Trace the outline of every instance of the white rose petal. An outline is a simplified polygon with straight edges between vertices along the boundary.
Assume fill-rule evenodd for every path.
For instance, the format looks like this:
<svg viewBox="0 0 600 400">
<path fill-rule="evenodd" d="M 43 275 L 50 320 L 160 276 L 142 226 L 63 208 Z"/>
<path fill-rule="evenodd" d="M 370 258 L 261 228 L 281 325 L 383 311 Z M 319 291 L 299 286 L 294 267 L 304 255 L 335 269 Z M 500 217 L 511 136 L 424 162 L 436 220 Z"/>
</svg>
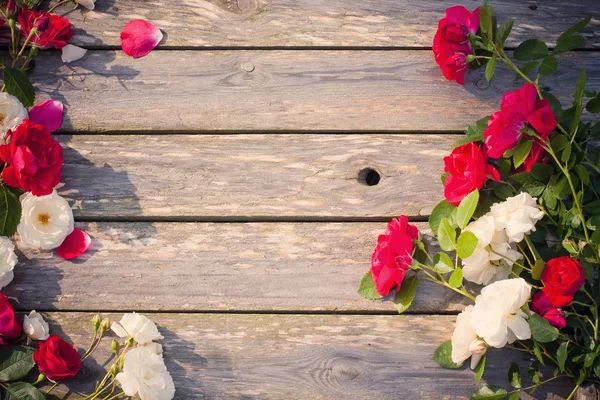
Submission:
<svg viewBox="0 0 600 400">
<path fill-rule="evenodd" d="M 27 110 L 17 98 L 7 93 L 0 93 L 0 127 L 1 131 L 0 138 L 0 144 L 6 144 L 5 134 L 9 129 L 14 130 L 24 119 L 28 118 L 28 114 Z"/>
<path fill-rule="evenodd" d="M 43 317 L 34 310 L 29 313 L 31 314 L 25 316 L 23 324 L 23 330 L 28 337 L 35 340 L 44 340 L 48 339 L 50 335 L 49 333 L 50 331 L 48 323 L 43 319 Z"/>
<path fill-rule="evenodd" d="M 523 240 L 524 236 L 535 230 L 535 224 L 543 218 L 544 214 L 539 208 L 535 198 L 531 197 L 528 193 L 523 192 L 500 203 L 495 204 L 491 207 L 490 214 L 495 218 L 496 230 L 505 230 L 510 243 L 517 243 Z"/>
<path fill-rule="evenodd" d="M 174 398 L 175 393 L 175 389 L 173 381 L 164 363 L 162 355 L 158 354 L 148 347 L 142 346 L 131 350 L 126 354 L 123 369 L 116 377 L 122 388 L 124 393 L 128 396 L 134 396 L 138 394 L 141 400 L 170 400 Z"/>
<path fill-rule="evenodd" d="M 7 286 L 14 278 L 14 274 L 13 270 L 17 262 L 17 257 L 15 253 L 15 249 L 14 245 L 12 241 L 6 237 L 0 237 L 0 289 Z"/>
<path fill-rule="evenodd" d="M 160 334 L 155 324 L 145 316 L 135 313 L 127 313 L 123 316 L 119 323 L 113 323 L 111 327 L 114 332 L 120 337 L 133 337 L 135 341 L 141 344 L 145 344 L 163 338 Z"/>
<path fill-rule="evenodd" d="M 478 244 L 475 250 L 471 256 L 463 260 L 463 275 L 466 280 L 482 285 L 487 285 L 493 282 L 508 278 L 514 262 L 523 257 L 520 253 L 514 250 L 509 243 L 504 231 L 496 231 L 495 226 L 495 220 L 492 215 L 486 214 L 477 220 L 470 223 L 465 229 L 465 231 L 471 231 L 478 239 Z"/>
<path fill-rule="evenodd" d="M 96 0 L 77 0 L 77 3 L 89 10 L 93 10 L 95 8 L 95 4 L 94 4 Z"/>
<path fill-rule="evenodd" d="M 482 356 L 487 351 L 487 346 L 484 341 L 479 338 L 472 323 L 472 316 L 473 306 L 470 305 L 458 315 L 454 332 L 452 338 L 452 361 L 457 364 L 461 364 L 471 356 L 471 368 L 474 369 L 477 365 Z"/>
<path fill-rule="evenodd" d="M 72 210 L 66 200 L 53 191 L 50 195 L 44 196 L 33 196 L 30 192 L 23 194 L 20 198 L 22 209 L 22 217 L 17 229 L 23 243 L 43 249 L 53 249 L 61 245 L 64 240 L 74 229 L 74 222 Z"/>
<path fill-rule="evenodd" d="M 62 48 L 62 53 L 61 58 L 63 62 L 68 63 L 81 59 L 85 55 L 87 51 L 86 49 L 71 44 L 67 44 L 66 46 Z"/>
<path fill-rule="evenodd" d="M 524 340 L 531 338 L 531 331 L 526 320 L 527 316 L 520 308 L 530 299 L 531 287 L 523 278 L 517 278 L 498 281 L 482 289 L 480 294 L 476 299 L 472 314 L 472 323 L 478 336 L 485 340 L 488 345 L 499 348 L 504 347 L 507 343 L 511 343 L 518 339 Z"/>
</svg>

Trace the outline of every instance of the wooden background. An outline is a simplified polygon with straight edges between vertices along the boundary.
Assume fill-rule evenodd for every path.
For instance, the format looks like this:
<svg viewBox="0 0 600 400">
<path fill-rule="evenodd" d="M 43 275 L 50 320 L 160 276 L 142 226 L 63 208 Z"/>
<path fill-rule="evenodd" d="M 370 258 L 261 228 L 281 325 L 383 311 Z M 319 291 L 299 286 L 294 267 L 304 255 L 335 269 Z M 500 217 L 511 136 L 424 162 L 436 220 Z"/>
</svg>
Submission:
<svg viewBox="0 0 600 400">
<path fill-rule="evenodd" d="M 59 191 L 72 202 L 78 225 L 93 236 L 92 250 L 73 263 L 21 245 L 16 277 L 7 294 L 18 298 L 18 309 L 44 311 L 54 322 L 54 333 L 64 334 L 79 347 L 86 346 L 90 337 L 88 322 L 97 310 L 116 319 L 130 309 L 145 313 L 160 326 L 168 367 L 174 377 L 178 399 L 466 399 L 476 388 L 471 370 L 442 370 L 431 359 L 436 346 L 450 338 L 456 314 L 466 302 L 439 287 L 422 283 L 411 311 L 399 317 L 390 301 L 367 302 L 355 293 L 358 282 L 367 269 L 376 238 L 390 218 L 407 213 L 427 235 L 426 217 L 443 194 L 439 179 L 443 157 L 468 124 L 498 108 L 502 92 L 519 87 L 512 74 L 501 69 L 489 84 L 481 71 L 469 72 L 464 87 L 445 81 L 434 61 L 430 45 L 440 17 L 455 1 L 379 0 L 97 0 L 95 12 L 61 8 L 77 29 L 73 43 L 91 49 L 83 60 L 64 66 L 57 51 L 39 55 L 34 79 L 40 99 L 55 98 L 65 102 L 68 117 L 56 136 L 65 148 L 64 186 Z M 517 18 L 508 47 L 534 36 L 551 44 L 563 30 L 588 14 L 594 17 L 585 32 L 586 48 L 560 58 L 561 73 L 542 82 L 544 87 L 568 104 L 581 64 L 586 66 L 591 89 L 600 89 L 600 2 L 593 0 L 492 1 L 500 19 Z M 119 50 L 119 34 L 128 19 L 146 18 L 164 30 L 165 40 L 149 56 L 134 61 Z M 508 387 L 506 372 L 510 359 L 517 358 L 525 371 L 529 359 L 507 351 L 490 351 L 484 381 Z M 109 340 L 77 381 L 60 387 L 57 393 L 91 390 L 109 356 Z M 535 394 L 540 399 L 552 394 L 565 395 L 573 383 L 557 380 Z M 360 170 L 374 169 L 382 176 L 378 185 L 368 186 Z M 480 2 L 463 1 L 472 10 Z"/>
</svg>

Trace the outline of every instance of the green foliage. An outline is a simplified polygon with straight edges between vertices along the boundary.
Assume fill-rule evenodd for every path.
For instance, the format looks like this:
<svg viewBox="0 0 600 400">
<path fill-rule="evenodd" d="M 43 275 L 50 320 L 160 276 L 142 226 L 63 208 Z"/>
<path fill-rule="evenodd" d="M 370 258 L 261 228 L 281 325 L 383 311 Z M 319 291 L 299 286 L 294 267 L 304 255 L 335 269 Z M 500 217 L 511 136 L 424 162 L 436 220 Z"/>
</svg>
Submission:
<svg viewBox="0 0 600 400">
<path fill-rule="evenodd" d="M 437 272 L 443 274 L 451 272 L 455 269 L 451 259 L 447 254 L 442 252 L 438 252 L 434 257 L 434 267 Z"/>
<path fill-rule="evenodd" d="M 600 113 L 600 94 L 599 94 L 587 102 L 586 106 L 586 110 L 591 113 Z"/>
<path fill-rule="evenodd" d="M 25 382 L 17 382 L 6 386 L 6 400 L 44 400 L 45 396 L 34 386 L 29 383 Z"/>
<path fill-rule="evenodd" d="M 515 168 L 519 168 L 523 163 L 529 154 L 531 150 L 533 144 L 533 140 L 522 140 L 517 146 L 513 156 L 513 160 Z"/>
<path fill-rule="evenodd" d="M 461 268 L 460 267 L 456 267 L 450 276 L 448 283 L 451 287 L 455 288 L 459 288 L 462 284 L 463 278 L 463 273 Z"/>
<path fill-rule="evenodd" d="M 410 306 L 415 297 L 418 285 L 418 277 L 415 275 L 406 277 L 402 283 L 400 290 L 396 294 L 394 301 L 397 309 L 400 314 L 407 310 Z"/>
<path fill-rule="evenodd" d="M 544 59 L 540 65 L 538 71 L 541 75 L 551 75 L 555 73 L 557 69 L 558 65 L 558 60 L 553 56 L 549 56 L 545 58 Z"/>
<path fill-rule="evenodd" d="M 457 224 L 459 228 L 463 229 L 467 226 L 473 215 L 479 201 L 479 192 L 476 190 L 466 195 L 460 203 L 457 210 L 455 219 Z"/>
<path fill-rule="evenodd" d="M 487 385 L 480 388 L 471 396 L 470 400 L 497 400 L 504 399 L 508 393 L 505 389 L 495 386 L 491 385 Z"/>
<path fill-rule="evenodd" d="M 15 234 L 16 230 L 21 218 L 21 204 L 19 200 L 19 197 L 15 189 L 10 188 L 4 184 L 0 184 L 0 236 L 10 237 Z"/>
<path fill-rule="evenodd" d="M 440 247 L 445 251 L 450 251 L 455 250 L 456 246 L 456 231 L 451 225 L 447 218 L 442 218 L 439 225 L 437 237 L 439 242 Z"/>
<path fill-rule="evenodd" d="M 536 280 L 540 280 L 541 278 L 542 271 L 543 271 L 545 267 L 545 262 L 541 259 L 537 259 L 539 260 L 536 260 L 532 268 L 532 273 L 531 271 L 532 278 Z"/>
<path fill-rule="evenodd" d="M 0 382 L 8 382 L 18 380 L 25 377 L 35 366 L 33 359 L 34 348 L 23 346 L 11 346 L 0 348 Z"/>
<path fill-rule="evenodd" d="M 512 387 L 520 389 L 522 386 L 522 382 L 519 367 L 517 363 L 513 362 L 510 367 L 508 373 L 508 379 Z"/>
<path fill-rule="evenodd" d="M 456 250 L 458 255 L 461 259 L 465 259 L 471 256 L 475 250 L 478 244 L 478 238 L 472 232 L 468 231 L 463 231 L 460 235 L 457 241 L 457 245 Z"/>
<path fill-rule="evenodd" d="M 435 350 L 433 358 L 434 361 L 443 368 L 452 369 L 460 368 L 463 364 L 457 364 L 453 362 L 451 357 L 452 351 L 452 344 L 450 339 L 444 342 Z"/>
<path fill-rule="evenodd" d="M 429 224 L 431 230 L 434 234 L 438 232 L 439 227 L 440 223 L 443 218 L 449 218 L 451 214 L 455 209 L 456 207 L 448 202 L 444 200 L 435 206 L 429 218 Z"/>
<path fill-rule="evenodd" d="M 540 59 L 545 58 L 548 54 L 548 48 L 545 43 L 537 39 L 528 39 L 521 43 L 514 51 L 513 55 L 516 60 L 523 61 L 528 61 Z"/>
<path fill-rule="evenodd" d="M 533 314 L 529 319 L 529 324 L 531 331 L 533 339 L 541 343 L 546 343 L 554 341 L 558 338 L 558 331 L 555 327 L 551 326 L 547 320 L 537 314 Z"/>
<path fill-rule="evenodd" d="M 367 272 L 360 281 L 359 285 L 358 294 L 367 299 L 374 300 L 382 298 L 382 296 L 377 292 L 375 283 L 373 281 L 371 272 Z"/>
<path fill-rule="evenodd" d="M 514 20 L 507 20 L 501 24 L 497 31 L 496 42 L 496 46 L 499 48 L 503 48 L 504 44 L 504 43 L 508 37 L 512 29 L 514 22 Z"/>
<path fill-rule="evenodd" d="M 28 76 L 23 72 L 17 69 L 6 66 L 3 68 L 4 74 L 4 83 L 6 92 L 16 97 L 25 107 L 31 107 L 34 105 L 35 97 L 35 92 L 33 86 L 30 81 Z"/>
<path fill-rule="evenodd" d="M 486 359 L 486 355 L 484 355 L 480 360 L 475 369 L 474 368 L 475 375 L 474 373 L 474 378 L 476 383 L 479 383 L 483 375 L 485 369 Z"/>
<path fill-rule="evenodd" d="M 492 56 L 492 57 L 488 62 L 486 66 L 485 75 L 486 78 L 488 82 L 491 81 L 492 77 L 493 77 L 497 62 L 497 58 L 496 56 Z"/>
</svg>

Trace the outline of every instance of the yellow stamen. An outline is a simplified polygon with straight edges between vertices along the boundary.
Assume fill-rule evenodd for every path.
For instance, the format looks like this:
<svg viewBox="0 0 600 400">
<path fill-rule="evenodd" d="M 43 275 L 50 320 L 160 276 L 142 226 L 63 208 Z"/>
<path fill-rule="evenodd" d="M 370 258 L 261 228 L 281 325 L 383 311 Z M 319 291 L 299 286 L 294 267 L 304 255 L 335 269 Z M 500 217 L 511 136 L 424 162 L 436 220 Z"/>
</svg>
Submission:
<svg viewBox="0 0 600 400">
<path fill-rule="evenodd" d="M 50 216 L 49 214 L 45 213 L 38 215 L 38 222 L 42 225 L 47 225 L 49 224 Z"/>
</svg>

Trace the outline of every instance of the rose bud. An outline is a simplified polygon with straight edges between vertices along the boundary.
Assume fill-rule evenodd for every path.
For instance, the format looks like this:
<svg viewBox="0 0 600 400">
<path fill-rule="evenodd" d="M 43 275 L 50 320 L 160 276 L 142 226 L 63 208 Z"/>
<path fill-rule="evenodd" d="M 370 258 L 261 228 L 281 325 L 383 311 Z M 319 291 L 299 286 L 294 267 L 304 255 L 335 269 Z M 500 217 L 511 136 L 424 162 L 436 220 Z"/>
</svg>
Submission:
<svg viewBox="0 0 600 400">
<path fill-rule="evenodd" d="M 14 19 L 18 11 L 16 2 L 13 0 L 9 0 L 9 1 L 6 8 L 6 14 L 9 19 Z"/>
<path fill-rule="evenodd" d="M 23 330 L 28 337 L 34 340 L 39 340 L 43 341 L 48 339 L 50 330 L 48 324 L 40 314 L 33 310 L 29 315 L 25 315 L 23 325 Z"/>
<path fill-rule="evenodd" d="M 43 32 L 47 30 L 49 25 L 49 19 L 46 15 L 41 15 L 35 22 L 35 29 L 39 32 Z"/>
</svg>

